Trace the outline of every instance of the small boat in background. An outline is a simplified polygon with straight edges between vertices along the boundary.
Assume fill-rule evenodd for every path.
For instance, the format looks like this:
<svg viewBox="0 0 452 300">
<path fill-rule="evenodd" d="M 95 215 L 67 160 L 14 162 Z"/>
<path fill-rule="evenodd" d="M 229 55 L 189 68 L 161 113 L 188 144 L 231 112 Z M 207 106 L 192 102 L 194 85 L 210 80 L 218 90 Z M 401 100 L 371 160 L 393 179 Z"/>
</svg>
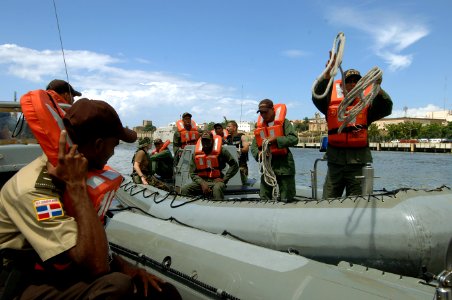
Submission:
<svg viewBox="0 0 452 300">
<path fill-rule="evenodd" d="M 20 103 L 11 101 L 10 102 L 0 101 L 0 187 L 20 169 L 29 163 L 43 153 L 41 148 L 32 134 L 23 118 Z"/>
</svg>

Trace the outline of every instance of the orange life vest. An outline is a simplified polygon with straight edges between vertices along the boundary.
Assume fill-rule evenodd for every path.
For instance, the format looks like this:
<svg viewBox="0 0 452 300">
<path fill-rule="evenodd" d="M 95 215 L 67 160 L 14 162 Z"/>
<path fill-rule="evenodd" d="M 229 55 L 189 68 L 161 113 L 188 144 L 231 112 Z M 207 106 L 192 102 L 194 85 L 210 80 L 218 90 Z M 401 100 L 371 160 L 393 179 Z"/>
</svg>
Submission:
<svg viewBox="0 0 452 300">
<path fill-rule="evenodd" d="M 20 101 L 23 113 L 32 132 L 52 165 L 56 166 L 58 162 L 58 154 L 60 133 L 64 128 L 63 119 L 64 113 L 49 91 L 39 90 L 29 92 L 21 97 Z M 116 191 L 119 187 L 122 181 L 122 176 L 117 172 L 107 165 L 101 170 L 89 170 L 87 176 L 87 184 L 89 196 L 101 220 L 103 221 L 104 216 L 110 205 Z M 68 135 L 68 147 L 73 144 Z M 71 197 L 66 192 L 62 198 Z"/>
<path fill-rule="evenodd" d="M 226 129 L 223 129 L 223 139 L 226 139 L 228 137 L 229 133 Z M 211 131 L 213 135 L 214 136 L 216 136 L 217 135 L 215 131 L 216 130 L 211 130 Z"/>
<path fill-rule="evenodd" d="M 362 147 L 366 147 L 368 144 L 368 131 L 367 116 L 368 106 L 363 109 L 356 117 L 355 121 L 350 123 L 343 129 L 341 133 L 338 133 L 339 127 L 344 123 L 338 120 L 338 108 L 344 97 L 341 84 L 341 80 L 336 80 L 333 85 L 330 104 L 329 105 L 327 113 L 328 135 L 328 144 L 337 147 L 357 148 Z M 353 108 L 358 103 L 359 99 L 357 98 L 351 106 L 347 107 L 347 111 Z M 371 90 L 372 86 L 370 86 L 363 92 L 366 96 Z"/>
<path fill-rule="evenodd" d="M 167 149 L 168 145 L 169 147 L 170 141 L 171 140 L 166 140 L 164 144 L 162 146 L 158 152 L 157 149 L 154 149 L 151 153 L 151 155 L 153 155 L 157 153 L 160 153 L 166 149 Z"/>
<path fill-rule="evenodd" d="M 274 107 L 275 112 L 275 116 L 274 121 L 267 124 L 263 119 L 261 115 L 258 116 L 257 124 L 254 133 L 258 147 L 261 149 L 263 140 L 274 136 L 278 137 L 280 136 L 284 136 L 284 123 L 287 111 L 286 104 L 275 104 Z M 270 150 L 273 155 L 285 155 L 289 152 L 287 148 L 279 148 L 275 142 L 270 145 Z"/>
<path fill-rule="evenodd" d="M 201 177 L 213 178 L 213 179 L 221 177 L 221 173 L 220 166 L 218 158 L 221 152 L 222 146 L 222 137 L 217 135 L 213 139 L 213 146 L 211 152 L 207 155 L 203 150 L 201 139 L 198 139 L 195 148 L 195 160 L 196 168 L 198 171 L 198 175 Z"/>
<path fill-rule="evenodd" d="M 186 145 L 195 145 L 199 137 L 199 133 L 197 129 L 197 125 L 195 121 L 191 120 L 191 128 L 192 129 L 188 130 L 184 127 L 184 123 L 183 120 L 178 120 L 176 123 L 177 129 L 179 133 L 180 133 L 182 146 L 181 145 L 182 150 Z"/>
</svg>

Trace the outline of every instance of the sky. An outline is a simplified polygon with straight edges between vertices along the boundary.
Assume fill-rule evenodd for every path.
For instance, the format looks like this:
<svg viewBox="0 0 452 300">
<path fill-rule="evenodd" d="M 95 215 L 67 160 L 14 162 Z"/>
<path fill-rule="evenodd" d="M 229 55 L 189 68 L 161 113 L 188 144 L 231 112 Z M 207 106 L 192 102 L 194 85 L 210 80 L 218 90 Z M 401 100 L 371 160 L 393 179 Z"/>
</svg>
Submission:
<svg viewBox="0 0 452 300">
<path fill-rule="evenodd" d="M 397 0 L 359 1 L 325 0 L 311 1 L 277 0 L 132 0 L 128 1 L 86 0 L 71 1 L 67 0 L 1 0 L 0 5 L 0 101 L 12 101 L 30 90 L 44 89 L 51 79 L 65 79 L 86 98 L 105 100 L 117 110 L 125 126 L 133 127 L 142 125 L 143 120 L 152 120 L 155 127 L 165 126 L 179 119 L 184 112 L 190 112 L 196 122 L 220 122 L 224 120 L 255 121 L 258 102 L 266 97 L 277 103 L 284 103 L 288 106 L 287 118 L 291 120 L 312 118 L 317 111 L 311 100 L 311 88 L 314 81 L 323 71 L 337 34 L 342 31 L 346 37 L 342 62 L 342 69 L 356 68 L 364 74 L 377 65 L 383 72 L 382 88 L 391 96 L 394 103 L 392 117 L 425 117 L 427 112 L 452 108 L 452 63 L 451 58 L 452 0 Z"/>
</svg>

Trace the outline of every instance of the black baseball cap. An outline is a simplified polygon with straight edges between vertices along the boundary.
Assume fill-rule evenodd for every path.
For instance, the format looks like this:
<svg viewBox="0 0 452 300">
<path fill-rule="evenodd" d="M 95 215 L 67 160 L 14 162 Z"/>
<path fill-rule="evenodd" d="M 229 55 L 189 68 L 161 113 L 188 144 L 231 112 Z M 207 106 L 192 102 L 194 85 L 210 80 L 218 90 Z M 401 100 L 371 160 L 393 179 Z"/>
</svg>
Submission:
<svg viewBox="0 0 452 300">
<path fill-rule="evenodd" d="M 52 90 L 59 94 L 62 94 L 68 92 L 73 96 L 82 96 L 82 93 L 79 92 L 74 89 L 73 88 L 69 83 L 63 80 L 58 79 L 54 79 L 47 85 L 46 90 Z"/>
</svg>

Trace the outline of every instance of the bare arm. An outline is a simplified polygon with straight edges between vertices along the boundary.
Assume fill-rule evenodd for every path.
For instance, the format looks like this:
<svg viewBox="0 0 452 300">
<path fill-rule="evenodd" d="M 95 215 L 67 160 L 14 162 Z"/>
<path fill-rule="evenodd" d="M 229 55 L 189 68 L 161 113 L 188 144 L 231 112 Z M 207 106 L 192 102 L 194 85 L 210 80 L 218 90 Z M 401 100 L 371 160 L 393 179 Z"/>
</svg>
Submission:
<svg viewBox="0 0 452 300">
<path fill-rule="evenodd" d="M 145 157 L 145 156 L 144 152 L 140 151 L 138 151 L 135 155 L 135 157 L 133 167 L 136 172 L 140 177 L 141 179 L 143 184 L 147 185 L 148 183 L 140 167 L 141 160 L 142 161 Z"/>
<path fill-rule="evenodd" d="M 77 153 L 77 145 L 72 146 L 67 154 L 65 150 L 66 140 L 66 131 L 62 131 L 60 136 L 59 147 L 58 164 L 54 168 L 49 162 L 47 166 L 49 174 L 64 182 L 66 187 L 64 199 L 64 206 L 66 210 L 75 220 L 77 224 L 77 242 L 75 246 L 68 250 L 68 255 L 73 262 L 87 270 L 90 275 L 94 276 L 109 272 L 110 268 L 108 262 L 108 245 L 105 231 L 103 227 L 88 195 L 86 182 L 86 178 L 88 167 L 88 160 L 81 154 Z"/>
<path fill-rule="evenodd" d="M 241 152 L 244 153 L 248 153 L 250 145 L 250 144 L 247 137 L 244 135 L 241 136 L 242 147 Z"/>
</svg>

